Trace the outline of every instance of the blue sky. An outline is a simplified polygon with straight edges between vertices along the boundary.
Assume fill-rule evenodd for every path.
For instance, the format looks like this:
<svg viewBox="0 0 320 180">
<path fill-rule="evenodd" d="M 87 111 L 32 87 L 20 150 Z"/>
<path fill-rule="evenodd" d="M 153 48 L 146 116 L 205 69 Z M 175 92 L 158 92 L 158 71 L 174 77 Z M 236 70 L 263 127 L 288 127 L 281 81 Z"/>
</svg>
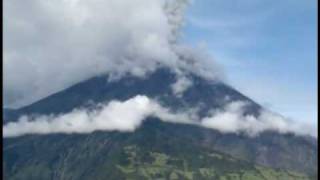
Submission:
<svg viewBox="0 0 320 180">
<path fill-rule="evenodd" d="M 261 0 L 194 0 L 188 10 L 187 16 L 182 39 L 190 45 L 204 47 L 208 52 L 218 63 L 222 64 L 226 73 L 228 83 L 268 108 L 279 113 L 295 120 L 316 124 L 317 122 L 317 0 L 283 0 L 279 1 Z"/>
</svg>

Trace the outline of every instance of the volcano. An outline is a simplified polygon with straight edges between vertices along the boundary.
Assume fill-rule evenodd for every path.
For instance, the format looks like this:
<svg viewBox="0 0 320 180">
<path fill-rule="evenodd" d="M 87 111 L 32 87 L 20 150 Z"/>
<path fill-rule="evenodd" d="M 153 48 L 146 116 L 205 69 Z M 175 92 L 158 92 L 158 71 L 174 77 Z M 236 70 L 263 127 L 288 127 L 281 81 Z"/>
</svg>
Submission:
<svg viewBox="0 0 320 180">
<path fill-rule="evenodd" d="M 16 137 L 4 138 L 3 149 L 4 179 L 42 179 L 106 179 L 110 180 L 133 179 L 275 179 L 317 179 L 317 140 L 312 137 L 274 131 L 265 131 L 256 136 L 249 136 L 244 133 L 225 133 L 215 129 L 211 129 L 190 124 L 181 124 L 165 122 L 156 117 L 147 117 L 143 124 L 133 132 L 107 131 L 96 131 L 91 133 L 75 134 L 68 134 L 60 133 L 40 135 L 36 134 L 30 134 Z M 79 108 L 90 108 L 99 103 L 107 103 L 114 100 L 123 101 L 141 95 L 158 100 L 162 105 L 175 111 L 180 111 L 192 107 L 198 107 L 198 117 L 205 117 L 213 110 L 222 109 L 226 104 L 236 101 L 246 101 L 247 105 L 243 113 L 254 117 L 259 115 L 263 107 L 225 83 L 217 80 L 208 80 L 192 73 L 185 74 L 193 83 L 178 97 L 172 90 L 172 86 L 177 80 L 177 75 L 169 69 L 160 68 L 144 77 L 136 77 L 128 74 L 120 79 L 110 81 L 108 75 L 98 76 L 79 83 L 27 106 L 17 109 L 4 109 L 4 126 L 9 123 L 17 122 L 22 115 L 50 115 L 65 114 Z"/>
</svg>

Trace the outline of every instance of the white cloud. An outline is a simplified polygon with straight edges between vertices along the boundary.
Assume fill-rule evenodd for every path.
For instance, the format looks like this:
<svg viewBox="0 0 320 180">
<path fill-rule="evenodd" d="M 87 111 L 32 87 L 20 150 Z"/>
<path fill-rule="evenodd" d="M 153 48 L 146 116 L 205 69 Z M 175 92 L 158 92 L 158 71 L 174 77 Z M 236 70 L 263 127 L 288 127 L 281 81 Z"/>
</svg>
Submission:
<svg viewBox="0 0 320 180">
<path fill-rule="evenodd" d="M 46 116 L 46 115 L 34 117 L 30 116 L 23 116 L 16 122 L 12 122 L 7 124 L 3 127 L 4 137 L 14 137 L 29 134 L 71 133 L 89 133 L 100 130 L 109 131 L 117 130 L 118 131 L 126 131 L 130 132 L 135 130 L 147 117 L 152 116 L 157 117 L 164 121 L 180 123 L 192 123 L 190 120 L 191 115 L 184 113 L 186 114 L 173 113 L 159 105 L 156 101 L 152 100 L 145 96 L 138 95 L 123 102 L 117 101 L 112 101 L 106 105 L 99 105 L 95 110 L 89 111 L 85 109 L 77 109 L 69 113 L 60 115 L 52 115 Z"/>
<path fill-rule="evenodd" d="M 311 126 L 311 125 L 300 123 L 296 121 L 292 121 L 277 114 L 264 110 L 261 111 L 258 117 L 251 115 L 245 115 L 244 110 L 247 103 L 240 101 L 229 103 L 223 110 L 219 110 L 215 112 L 210 116 L 202 119 L 201 124 L 202 126 L 218 130 L 222 132 L 229 133 L 235 133 L 244 132 L 251 136 L 255 136 L 262 132 L 267 131 L 276 131 L 280 133 L 287 133 L 291 132 L 300 135 L 309 135 L 316 136 L 316 128 Z"/>
<path fill-rule="evenodd" d="M 273 130 L 282 133 L 292 132 L 301 135 L 306 135 L 310 134 L 316 137 L 316 134 L 312 134 L 314 129 L 304 125 L 289 121 L 286 119 L 270 112 L 262 112 L 260 116 L 256 118 L 250 115 L 243 115 L 243 111 L 246 104 L 243 102 L 232 102 L 226 106 L 223 110 L 217 111 L 210 116 L 200 119 L 197 115 L 196 108 L 192 109 L 187 109 L 182 112 L 174 112 L 169 109 L 162 106 L 157 101 L 150 99 L 146 96 L 138 95 L 125 101 L 112 101 L 105 105 L 101 104 L 97 106 L 94 110 L 76 109 L 69 113 L 59 115 L 25 116 L 20 117 L 18 121 L 8 123 L 3 126 L 3 135 L 5 138 L 10 137 L 15 137 L 29 134 L 74 133 L 90 133 L 96 131 L 118 131 L 131 132 L 138 128 L 147 117 L 156 117 L 165 122 L 180 123 L 191 124 L 208 128 L 215 129 L 224 133 L 236 133 L 243 132 L 251 136 L 255 136 L 264 131 L 269 130 Z"/>
<path fill-rule="evenodd" d="M 173 84 L 171 86 L 173 93 L 178 96 L 182 96 L 182 95 L 187 89 L 193 85 L 193 84 L 192 80 L 191 80 L 185 76 L 178 76 L 176 82 Z"/>
</svg>

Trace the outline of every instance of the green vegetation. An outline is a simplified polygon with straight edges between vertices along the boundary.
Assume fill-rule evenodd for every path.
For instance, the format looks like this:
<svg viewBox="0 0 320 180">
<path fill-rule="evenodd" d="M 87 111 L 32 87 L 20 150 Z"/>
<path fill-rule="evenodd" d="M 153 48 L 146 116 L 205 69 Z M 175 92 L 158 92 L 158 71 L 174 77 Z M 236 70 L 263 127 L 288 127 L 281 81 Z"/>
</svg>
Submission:
<svg viewBox="0 0 320 180">
<path fill-rule="evenodd" d="M 179 132 L 179 127 L 171 124 L 167 126 L 163 123 L 156 121 L 151 121 L 134 133 L 104 132 L 97 132 L 89 134 L 60 135 L 24 136 L 20 138 L 12 139 L 5 139 L 3 148 L 4 166 L 4 179 L 9 180 L 69 180 L 73 179 L 80 180 L 86 180 L 90 179 L 99 180 L 171 180 L 246 180 L 254 179 L 269 180 L 298 180 L 317 179 L 316 173 L 310 178 L 305 174 L 289 171 L 284 168 L 280 169 L 274 169 L 270 166 L 266 167 L 259 166 L 252 161 L 240 159 L 207 146 L 201 146 L 198 140 L 201 136 L 198 137 L 195 131 L 191 132 L 190 129 L 195 127 L 183 126 Z"/>
<path fill-rule="evenodd" d="M 183 159 L 179 159 L 167 155 L 167 154 L 156 152 L 152 152 L 144 154 L 144 158 L 146 157 L 152 159 L 151 161 L 147 162 L 141 159 L 141 150 L 135 146 L 128 146 L 123 149 L 128 160 L 128 163 L 123 165 L 117 165 L 117 168 L 129 179 L 135 179 L 138 175 L 142 179 L 173 179 L 171 180 L 179 179 L 194 180 L 207 179 L 230 180 L 255 180 L 259 179 L 268 180 L 305 180 L 309 177 L 293 172 L 289 172 L 282 170 L 276 170 L 260 166 L 253 166 L 247 169 L 243 169 L 239 166 L 238 169 L 223 170 L 219 167 L 214 166 L 214 161 L 223 160 L 223 165 L 233 167 L 235 162 L 238 165 L 245 162 L 238 161 L 235 159 L 216 152 L 199 156 L 200 159 L 207 158 L 207 160 L 212 161 L 213 166 L 206 166 L 195 168 L 190 166 L 190 162 Z M 179 161 L 183 162 L 183 167 L 169 162 L 179 162 Z"/>
</svg>

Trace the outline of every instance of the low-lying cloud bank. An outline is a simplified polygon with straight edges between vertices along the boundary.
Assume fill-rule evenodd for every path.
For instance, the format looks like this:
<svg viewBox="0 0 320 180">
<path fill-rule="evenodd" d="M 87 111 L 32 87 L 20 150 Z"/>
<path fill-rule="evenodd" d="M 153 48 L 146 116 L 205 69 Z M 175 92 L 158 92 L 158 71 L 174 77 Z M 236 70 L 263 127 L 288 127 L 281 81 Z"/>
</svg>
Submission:
<svg viewBox="0 0 320 180">
<path fill-rule="evenodd" d="M 123 102 L 117 101 L 112 101 L 106 105 L 101 105 L 97 107 L 97 109 L 89 111 L 85 109 L 77 109 L 69 113 L 56 116 L 55 115 L 47 116 L 40 116 L 33 118 L 29 116 L 22 116 L 18 122 L 9 123 L 3 127 L 4 137 L 13 137 L 28 134 L 39 134 L 62 133 L 89 133 L 100 130 L 109 131 L 117 130 L 118 131 L 134 131 L 147 117 L 152 116 L 157 117 L 164 121 L 185 123 L 189 123 L 190 114 L 178 114 L 172 113 L 167 109 L 159 105 L 156 101 L 152 100 L 145 96 L 138 95 Z"/>
<path fill-rule="evenodd" d="M 289 121 L 282 117 L 269 112 L 262 112 L 258 118 L 250 115 L 243 115 L 244 102 L 233 102 L 229 104 L 222 110 L 213 112 L 210 116 L 199 119 L 195 110 L 191 109 L 184 112 L 173 112 L 169 109 L 162 106 L 156 101 L 142 95 L 138 95 L 123 102 L 117 101 L 112 101 L 105 105 L 99 105 L 95 110 L 77 109 L 67 114 L 32 117 L 33 116 L 23 116 L 16 122 L 10 122 L 3 126 L 3 132 L 4 138 L 15 137 L 29 134 L 74 133 L 90 133 L 96 131 L 115 131 L 132 132 L 140 126 L 146 118 L 151 116 L 156 117 L 163 121 L 175 123 L 179 123 L 192 124 L 204 127 L 218 130 L 224 133 L 238 133 L 243 132 L 250 136 L 255 136 L 264 131 L 268 130 L 277 131 L 281 133 L 286 133 L 291 132 L 300 135 L 309 135 L 316 136 L 312 128 L 293 121 Z"/>
<path fill-rule="evenodd" d="M 299 123 L 295 121 L 292 121 L 272 112 L 264 110 L 260 112 L 260 116 L 256 117 L 252 115 L 244 115 L 244 109 L 246 105 L 246 102 L 239 101 L 235 101 L 230 103 L 225 106 L 223 110 L 219 110 L 211 114 L 211 116 L 203 118 L 201 122 L 201 125 L 208 128 L 216 129 L 222 132 L 231 133 L 236 133 L 243 132 L 250 136 L 255 136 L 264 131 L 276 131 L 280 133 L 294 133 L 298 135 L 307 135 L 316 136 L 316 129 L 310 125 Z"/>
</svg>

